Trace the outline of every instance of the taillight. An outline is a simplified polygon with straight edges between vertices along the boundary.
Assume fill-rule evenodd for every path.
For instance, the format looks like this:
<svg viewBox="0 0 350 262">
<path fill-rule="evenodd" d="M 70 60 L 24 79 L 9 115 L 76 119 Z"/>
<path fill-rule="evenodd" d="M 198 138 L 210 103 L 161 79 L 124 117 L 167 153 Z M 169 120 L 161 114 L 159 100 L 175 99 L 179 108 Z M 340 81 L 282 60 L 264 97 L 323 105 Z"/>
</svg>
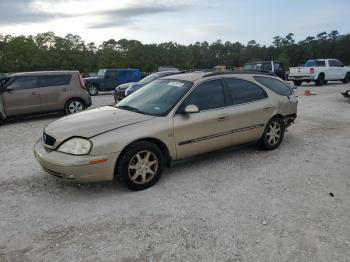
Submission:
<svg viewBox="0 0 350 262">
<path fill-rule="evenodd" d="M 314 68 L 310 68 L 310 74 L 314 74 Z"/>
<path fill-rule="evenodd" d="M 81 75 L 79 73 L 79 77 L 80 85 L 82 89 L 87 89 L 85 87 L 85 83 Z"/>
</svg>

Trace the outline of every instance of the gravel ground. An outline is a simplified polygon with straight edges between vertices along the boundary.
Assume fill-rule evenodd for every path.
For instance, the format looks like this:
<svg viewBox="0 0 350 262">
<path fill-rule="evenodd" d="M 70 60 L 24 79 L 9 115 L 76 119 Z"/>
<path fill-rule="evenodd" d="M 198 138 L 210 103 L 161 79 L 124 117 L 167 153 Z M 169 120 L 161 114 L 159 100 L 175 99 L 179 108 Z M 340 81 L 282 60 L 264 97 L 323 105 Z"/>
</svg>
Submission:
<svg viewBox="0 0 350 262">
<path fill-rule="evenodd" d="M 299 99 L 299 116 L 294 126 L 287 132 L 283 143 L 279 149 L 269 152 L 260 151 L 254 146 L 211 154 L 177 164 L 171 169 L 167 169 L 158 184 L 147 190 L 139 192 L 131 192 L 118 184 L 106 183 L 81 185 L 63 184 L 57 179 L 43 172 L 32 155 L 32 146 L 44 127 L 59 116 L 55 115 L 12 122 L 0 127 L 0 154 L 2 158 L 0 165 L 0 261 L 232 261 L 349 261 L 350 255 L 350 103 L 340 95 L 339 91 L 350 87 L 342 84 L 330 84 L 322 87 L 303 86 L 298 89 Z M 94 107 L 113 103 L 112 95 L 106 94 L 93 98 Z M 302 94 L 307 87 L 319 94 L 307 97 Z"/>
</svg>

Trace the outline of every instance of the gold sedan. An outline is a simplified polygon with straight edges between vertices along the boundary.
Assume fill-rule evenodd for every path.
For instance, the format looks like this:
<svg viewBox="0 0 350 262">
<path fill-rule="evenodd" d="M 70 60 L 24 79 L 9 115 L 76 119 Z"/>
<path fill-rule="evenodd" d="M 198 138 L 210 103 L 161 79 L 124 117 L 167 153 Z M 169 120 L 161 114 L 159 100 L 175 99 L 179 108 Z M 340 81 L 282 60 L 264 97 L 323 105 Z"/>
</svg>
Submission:
<svg viewBox="0 0 350 262">
<path fill-rule="evenodd" d="M 297 100 L 292 89 L 277 77 L 261 73 L 231 73 L 193 73 L 174 75 L 157 80 L 147 85 L 120 102 L 115 107 L 109 106 L 86 111 L 59 119 L 46 127 L 41 138 L 36 142 L 34 150 L 36 158 L 45 171 L 63 179 L 78 182 L 110 181 L 118 177 L 131 190 L 142 190 L 155 184 L 160 177 L 164 166 L 174 161 L 216 150 L 256 141 L 259 145 L 268 150 L 277 149 L 283 138 L 285 129 L 295 120 L 297 113 Z"/>
</svg>

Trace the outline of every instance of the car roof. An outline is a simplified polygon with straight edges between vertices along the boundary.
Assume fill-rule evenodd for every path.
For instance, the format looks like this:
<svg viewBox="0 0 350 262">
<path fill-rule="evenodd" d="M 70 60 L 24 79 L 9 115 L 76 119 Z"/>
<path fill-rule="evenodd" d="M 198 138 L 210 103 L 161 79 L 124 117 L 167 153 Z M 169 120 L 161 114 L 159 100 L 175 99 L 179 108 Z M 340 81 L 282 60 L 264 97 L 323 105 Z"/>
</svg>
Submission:
<svg viewBox="0 0 350 262">
<path fill-rule="evenodd" d="M 33 72 L 23 72 L 11 74 L 11 76 L 28 76 L 45 75 L 57 75 L 66 74 L 79 73 L 79 71 L 37 71 Z"/>
<path fill-rule="evenodd" d="M 268 63 L 272 62 L 281 63 L 280 61 L 276 60 L 268 60 L 264 61 L 260 61 L 248 62 L 244 64 L 249 64 L 264 63 Z"/>
<path fill-rule="evenodd" d="M 218 76 L 227 77 L 233 76 L 242 78 L 246 78 L 250 76 L 259 76 L 277 77 L 274 73 L 255 71 L 236 71 L 218 72 L 214 71 L 212 72 L 197 72 L 181 74 L 163 77 L 162 79 L 175 80 L 180 80 L 194 82 L 200 79 L 204 79 L 202 80 L 213 78 L 217 78 Z"/>
<path fill-rule="evenodd" d="M 177 74 L 173 75 L 164 77 L 161 79 L 173 79 L 187 81 L 193 82 L 201 78 L 206 74 L 208 74 L 205 72 L 191 72 L 193 73 Z"/>
</svg>

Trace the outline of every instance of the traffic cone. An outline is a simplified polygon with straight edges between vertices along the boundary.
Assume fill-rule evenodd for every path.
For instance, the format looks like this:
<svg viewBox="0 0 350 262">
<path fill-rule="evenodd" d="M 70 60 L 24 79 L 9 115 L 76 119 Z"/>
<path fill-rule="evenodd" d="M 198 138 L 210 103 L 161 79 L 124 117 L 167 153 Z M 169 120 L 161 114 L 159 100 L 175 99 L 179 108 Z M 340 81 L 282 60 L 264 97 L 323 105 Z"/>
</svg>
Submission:
<svg viewBox="0 0 350 262">
<path fill-rule="evenodd" d="M 308 89 L 306 89 L 304 95 L 305 96 L 311 96 L 311 91 Z"/>
</svg>

